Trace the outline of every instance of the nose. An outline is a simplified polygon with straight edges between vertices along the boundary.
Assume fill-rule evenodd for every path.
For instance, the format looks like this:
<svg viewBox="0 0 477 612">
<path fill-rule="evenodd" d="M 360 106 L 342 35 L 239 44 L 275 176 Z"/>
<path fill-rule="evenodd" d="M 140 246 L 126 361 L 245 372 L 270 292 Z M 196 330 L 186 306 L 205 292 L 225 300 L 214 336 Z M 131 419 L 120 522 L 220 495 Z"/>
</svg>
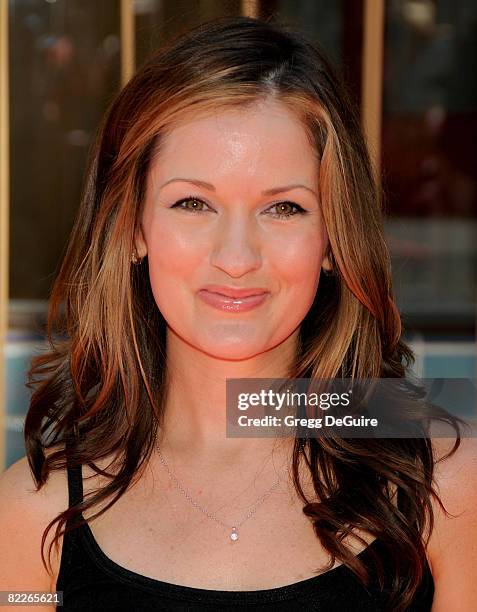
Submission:
<svg viewBox="0 0 477 612">
<path fill-rule="evenodd" d="M 212 246 L 210 260 L 211 264 L 233 278 L 238 278 L 259 268 L 262 263 L 262 258 L 258 230 L 253 221 L 247 215 L 245 210 L 224 215 L 219 224 L 215 228 L 215 232 L 212 239 Z"/>
</svg>

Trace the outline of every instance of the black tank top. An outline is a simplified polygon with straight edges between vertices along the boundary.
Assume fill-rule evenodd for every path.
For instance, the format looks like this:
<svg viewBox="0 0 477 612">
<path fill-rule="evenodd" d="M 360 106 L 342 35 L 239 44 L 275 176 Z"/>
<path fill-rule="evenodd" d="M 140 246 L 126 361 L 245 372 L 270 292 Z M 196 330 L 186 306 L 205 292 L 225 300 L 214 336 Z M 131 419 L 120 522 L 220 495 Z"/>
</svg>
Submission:
<svg viewBox="0 0 477 612">
<path fill-rule="evenodd" d="M 128 612 L 143 611 L 222 611 L 259 610 L 341 612 L 371 612 L 392 610 L 385 604 L 392 581 L 392 568 L 387 550 L 380 540 L 376 539 L 357 556 L 370 568 L 370 583 L 366 588 L 348 567 L 342 564 L 330 570 L 307 579 L 280 587 L 250 591 L 225 591 L 182 586 L 147 577 L 118 565 L 104 553 L 97 542 L 88 524 L 83 524 L 65 533 L 56 589 L 63 592 L 63 610 L 83 612 L 112 610 Z M 425 574 L 411 606 L 407 610 L 426 612 L 431 610 L 434 591 L 434 580 L 426 562 Z M 79 503 L 83 500 L 82 466 L 68 467 L 69 506 Z M 373 549 L 381 556 L 386 572 L 386 587 L 382 593 L 379 588 L 373 559 L 370 553 Z M 69 520 L 67 527 L 73 526 Z"/>
</svg>

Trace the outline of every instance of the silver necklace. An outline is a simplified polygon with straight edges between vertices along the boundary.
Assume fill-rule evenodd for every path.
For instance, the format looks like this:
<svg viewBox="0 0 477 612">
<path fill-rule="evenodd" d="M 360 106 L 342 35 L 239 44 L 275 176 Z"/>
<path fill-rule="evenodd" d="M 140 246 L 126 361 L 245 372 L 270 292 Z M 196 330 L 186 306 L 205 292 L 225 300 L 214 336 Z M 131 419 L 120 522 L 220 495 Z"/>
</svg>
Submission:
<svg viewBox="0 0 477 612">
<path fill-rule="evenodd" d="M 280 482 L 280 476 L 271 488 L 257 500 L 252 508 L 241 521 L 234 525 L 230 525 L 222 521 L 212 513 L 198 503 L 184 488 L 176 477 L 171 471 L 162 454 L 159 448 L 157 447 L 158 454 L 161 462 L 164 466 L 169 476 L 179 490 L 186 498 L 190 503 L 208 517 L 221 525 L 230 531 L 229 536 L 232 541 L 237 541 L 239 536 L 238 533 L 238 529 L 243 523 L 254 515 L 258 508 L 278 486 Z"/>
</svg>

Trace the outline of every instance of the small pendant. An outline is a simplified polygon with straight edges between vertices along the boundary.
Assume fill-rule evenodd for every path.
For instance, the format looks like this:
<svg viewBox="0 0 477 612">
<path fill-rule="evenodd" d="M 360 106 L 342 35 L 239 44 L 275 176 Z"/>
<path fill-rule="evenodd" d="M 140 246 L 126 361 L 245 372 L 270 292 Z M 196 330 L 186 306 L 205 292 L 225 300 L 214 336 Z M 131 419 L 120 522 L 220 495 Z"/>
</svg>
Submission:
<svg viewBox="0 0 477 612">
<path fill-rule="evenodd" d="M 236 541 L 238 538 L 238 534 L 235 527 L 232 527 L 232 532 L 230 534 L 230 538 L 232 541 Z"/>
</svg>

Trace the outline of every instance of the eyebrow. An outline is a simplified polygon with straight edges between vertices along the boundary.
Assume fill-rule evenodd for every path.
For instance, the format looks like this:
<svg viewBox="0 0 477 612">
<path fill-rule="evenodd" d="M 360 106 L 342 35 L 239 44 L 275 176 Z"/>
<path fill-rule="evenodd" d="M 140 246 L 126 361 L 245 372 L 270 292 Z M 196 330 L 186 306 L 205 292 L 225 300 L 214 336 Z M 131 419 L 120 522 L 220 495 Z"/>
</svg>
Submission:
<svg viewBox="0 0 477 612">
<path fill-rule="evenodd" d="M 188 178 L 180 178 L 171 178 L 161 185 L 160 189 L 161 189 L 170 183 L 177 181 L 190 183 L 208 190 L 214 192 L 216 191 L 215 187 L 210 183 L 201 180 Z M 289 191 L 293 189 L 300 188 L 304 189 L 312 193 L 316 198 L 317 195 L 312 189 L 302 184 L 291 184 L 285 186 L 272 188 L 262 191 L 262 195 L 273 195 L 284 192 Z"/>
</svg>

